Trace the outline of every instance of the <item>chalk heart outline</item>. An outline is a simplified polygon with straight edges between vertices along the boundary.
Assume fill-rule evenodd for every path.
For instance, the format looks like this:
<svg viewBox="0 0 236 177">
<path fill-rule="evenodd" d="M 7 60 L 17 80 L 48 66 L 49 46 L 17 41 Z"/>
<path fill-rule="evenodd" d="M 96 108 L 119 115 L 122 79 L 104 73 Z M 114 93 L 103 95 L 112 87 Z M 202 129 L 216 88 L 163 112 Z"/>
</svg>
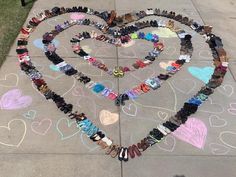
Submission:
<svg viewBox="0 0 236 177">
<path fill-rule="evenodd" d="M 171 82 L 174 88 L 180 92 L 187 95 L 191 93 L 196 87 L 196 82 L 194 80 L 190 79 L 177 79 L 175 80 L 174 80 Z M 190 90 L 187 86 L 186 88 L 186 84 L 189 82 L 193 83 L 191 85 L 191 87 Z M 181 82 L 185 82 L 182 84 L 179 83 L 181 83 Z M 181 84 L 179 86 L 178 84 L 179 84 Z"/>
<path fill-rule="evenodd" d="M 12 110 L 25 108 L 31 105 L 32 101 L 32 98 L 29 96 L 23 96 L 21 90 L 17 89 L 13 89 L 7 92 L 1 97 L 0 101 L 0 105 L 1 109 L 6 110 Z"/>
<path fill-rule="evenodd" d="M 116 113 L 111 113 L 110 111 L 106 110 L 102 110 L 101 112 L 100 110 L 99 117 L 100 121 L 103 125 L 107 126 L 105 125 L 111 125 L 115 123 L 119 120 L 119 115 Z"/>
<path fill-rule="evenodd" d="M 236 103 L 230 103 L 230 108 L 227 109 L 228 112 L 233 115 L 236 115 Z"/>
<path fill-rule="evenodd" d="M 59 125 L 62 121 L 66 121 L 68 123 L 66 124 L 69 129 L 73 124 L 77 124 L 76 123 L 75 121 L 71 121 L 66 118 L 62 118 L 60 119 L 59 119 L 56 125 L 57 131 L 59 132 L 61 140 L 65 140 L 70 138 L 74 136 L 80 132 L 80 129 L 72 134 L 70 135 L 64 136 L 64 135 L 63 131 L 60 130 Z"/>
<path fill-rule="evenodd" d="M 199 110 L 199 111 L 208 113 L 219 114 L 224 112 L 224 107 L 223 109 L 222 105 L 215 103 L 213 103 L 213 100 L 209 97 L 207 101 L 208 102 L 210 102 L 210 104 L 206 104 L 207 106 L 207 108 L 201 107 Z M 214 109 L 216 106 L 220 107 L 220 109 L 215 109 L 218 111 L 213 111 L 211 110 L 212 106 Z M 208 107 L 211 106 L 210 108 Z"/>
<path fill-rule="evenodd" d="M 204 148 L 207 134 L 207 128 L 205 124 L 199 119 L 195 118 L 189 118 L 186 122 L 186 123 L 181 125 L 177 130 L 172 133 L 175 137 L 179 139 L 196 147 L 200 149 L 202 149 Z"/>
<path fill-rule="evenodd" d="M 166 136 L 164 140 L 163 139 L 162 143 L 158 144 L 157 145 L 159 149 L 169 152 L 173 152 L 175 148 L 176 144 L 176 140 L 175 137 L 170 135 L 171 136 Z"/>
<path fill-rule="evenodd" d="M 24 116 L 23 117 L 27 118 L 25 119 L 34 120 L 35 118 L 37 113 L 36 110 L 30 110 L 22 115 Z"/>
<path fill-rule="evenodd" d="M 193 76 L 198 79 L 202 81 L 206 84 L 210 79 L 214 71 L 214 68 L 212 67 L 197 67 L 191 66 L 193 67 L 188 67 L 188 72 Z"/>
<path fill-rule="evenodd" d="M 163 111 L 158 111 L 157 113 L 158 117 L 162 120 L 166 120 L 169 114 Z"/>
<path fill-rule="evenodd" d="M 4 78 L 2 79 L 0 79 L 0 86 L 5 87 L 17 87 L 19 82 L 19 78 L 17 74 L 13 73 L 9 73 L 11 74 L 6 74 Z M 4 82 L 8 82 L 6 81 L 11 80 L 14 78 L 12 78 L 13 76 L 16 81 L 14 85 L 9 85 Z"/>
<path fill-rule="evenodd" d="M 27 129 L 25 121 L 21 119 L 14 119 L 10 121 L 9 121 L 7 126 L 0 126 L 0 129 L 8 129 L 6 130 L 11 131 L 10 125 L 14 122 L 17 122 L 15 121 L 23 123 L 24 127 L 24 131 L 21 137 L 20 139 L 19 137 L 19 141 L 18 144 L 13 144 L 5 143 L 0 141 L 0 144 L 5 146 L 12 147 L 19 147 L 22 143 L 25 137 Z"/>
<path fill-rule="evenodd" d="M 231 149 L 221 144 L 216 143 L 212 143 L 210 144 L 209 145 L 209 146 L 211 150 L 212 154 L 217 155 L 226 155 L 230 150 Z"/>
<path fill-rule="evenodd" d="M 218 91 L 222 94 L 228 97 L 231 97 L 233 95 L 234 91 L 234 90 L 233 86 L 229 84 L 225 84 L 225 85 L 222 86 L 222 84 L 218 89 Z"/>
<path fill-rule="evenodd" d="M 229 134 L 228 135 L 230 134 L 236 137 L 236 132 L 230 131 L 224 131 L 220 133 L 219 137 L 221 142 L 225 145 L 231 148 L 236 149 L 236 142 L 235 145 L 232 145 L 230 144 L 224 140 L 223 135 L 227 134 L 225 135 Z"/>
<path fill-rule="evenodd" d="M 129 116 L 134 117 L 137 115 L 137 106 L 135 104 L 131 103 L 127 106 L 122 106 L 122 110 L 125 114 Z M 133 112 L 132 110 L 133 108 Z"/>
<path fill-rule="evenodd" d="M 39 135 L 46 135 L 49 130 L 50 129 L 52 124 L 52 120 L 50 119 L 44 119 L 40 121 L 35 121 L 31 123 L 31 130 L 35 133 Z M 47 125 L 46 129 L 45 127 L 43 131 L 39 131 L 38 128 L 39 128 L 43 125 L 45 125 L 45 122 L 49 124 Z"/>
<path fill-rule="evenodd" d="M 211 115 L 209 118 L 209 122 L 211 127 L 219 127 L 217 128 L 221 127 L 225 127 L 227 125 L 227 121 L 224 119 L 223 119 L 216 115 Z"/>
<path fill-rule="evenodd" d="M 93 143 L 93 147 L 89 146 L 86 142 L 88 140 L 87 136 L 83 133 L 82 134 L 81 132 L 80 137 L 82 143 L 85 147 L 86 148 L 90 151 L 88 152 L 93 152 L 95 150 L 99 148 L 99 146 L 98 145 Z"/>
</svg>

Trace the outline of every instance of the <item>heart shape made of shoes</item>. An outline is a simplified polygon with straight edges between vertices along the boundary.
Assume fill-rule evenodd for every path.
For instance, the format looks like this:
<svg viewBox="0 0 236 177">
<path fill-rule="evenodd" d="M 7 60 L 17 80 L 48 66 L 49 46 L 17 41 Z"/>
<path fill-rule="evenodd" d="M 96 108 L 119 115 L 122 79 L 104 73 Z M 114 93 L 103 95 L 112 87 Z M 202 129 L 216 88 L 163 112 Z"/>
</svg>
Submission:
<svg viewBox="0 0 236 177">
<path fill-rule="evenodd" d="M 212 34 L 212 26 L 204 26 L 199 24 L 188 18 L 174 12 L 169 12 L 165 10 L 155 9 L 149 9 L 135 13 L 130 13 L 117 17 L 115 11 L 107 12 L 108 11 L 101 12 L 95 11 L 89 8 L 80 6 L 71 8 L 63 8 L 55 7 L 51 10 L 47 10 L 43 13 L 38 14 L 38 16 L 32 18 L 26 28 L 22 28 L 17 43 L 18 44 L 17 51 L 21 69 L 27 74 L 36 86 L 36 87 L 47 99 L 51 99 L 57 106 L 61 110 L 70 118 L 76 120 L 77 127 L 93 141 L 94 141 L 103 149 L 111 148 L 109 153 L 113 152 L 111 156 L 114 157 L 119 154 L 119 160 L 128 161 L 129 152 L 128 148 L 117 145 L 97 127 L 88 118 L 84 113 L 79 113 L 73 109 L 73 104 L 67 104 L 63 97 L 57 94 L 51 90 L 43 79 L 42 75 L 35 67 L 32 63 L 26 47 L 28 43 L 27 41 L 30 35 L 41 22 L 52 17 L 67 13 L 75 12 L 86 13 L 90 15 L 95 15 L 100 17 L 106 21 L 108 25 L 104 25 L 97 23 L 92 23 L 93 26 L 102 31 L 111 34 L 115 37 L 122 37 L 126 40 L 125 36 L 132 34 L 129 38 L 145 38 L 152 41 L 152 34 L 135 34 L 135 29 L 139 30 L 148 27 L 167 27 L 175 31 L 181 40 L 181 54 L 178 60 L 166 67 L 167 74 L 162 74 L 153 78 L 148 78 L 145 82 L 124 94 L 116 94 L 102 84 L 93 81 L 82 73 L 76 70 L 55 53 L 56 49 L 52 41 L 56 35 L 75 24 L 88 25 L 92 24 L 88 19 L 67 21 L 62 25 L 57 25 L 53 31 L 46 33 L 43 37 L 43 42 L 45 45 L 45 53 L 48 59 L 58 66 L 61 71 L 70 76 L 74 76 L 77 80 L 85 84 L 86 87 L 98 94 L 100 93 L 110 99 L 123 105 L 125 100 L 136 98 L 138 95 L 149 92 L 152 88 L 154 90 L 160 87 L 160 79 L 164 81 L 177 72 L 185 62 L 189 62 L 193 51 L 191 40 L 191 36 L 184 31 L 174 26 L 174 20 L 191 27 L 195 32 L 205 36 L 215 59 L 218 63 L 209 82 L 194 96 L 184 103 L 184 106 L 177 112 L 175 116 L 171 116 L 167 121 L 159 125 L 149 132 L 148 136 L 141 140 L 137 145 L 138 150 L 140 150 L 139 155 L 148 148 L 157 143 L 161 142 L 162 139 L 170 133 L 175 131 L 180 125 L 185 123 L 190 115 L 195 113 L 200 105 L 214 92 L 214 89 L 221 85 L 224 76 L 227 71 L 228 63 L 228 59 L 224 50 L 221 38 Z M 121 27 L 127 24 L 150 15 L 165 17 L 171 19 L 166 23 L 162 21 L 155 21 L 137 22 L 133 27 L 121 28 L 119 31 L 111 29 L 115 26 Z M 152 60 L 156 56 L 155 51 L 149 54 L 146 60 Z M 122 69 L 118 67 L 113 74 L 121 74 Z M 73 48 L 81 54 L 80 46 L 78 45 Z M 93 58 L 87 55 L 83 55 L 85 61 Z M 136 68 L 145 66 L 140 62 L 135 65 Z M 105 40 L 104 36 L 100 36 L 99 40 Z M 154 44 L 154 47 L 160 49 L 160 46 Z M 100 69 L 105 67 L 97 63 Z M 83 36 L 84 38 L 88 37 L 87 32 Z M 117 41 L 113 40 L 114 44 Z M 136 147 L 136 145 L 131 147 Z"/>
</svg>

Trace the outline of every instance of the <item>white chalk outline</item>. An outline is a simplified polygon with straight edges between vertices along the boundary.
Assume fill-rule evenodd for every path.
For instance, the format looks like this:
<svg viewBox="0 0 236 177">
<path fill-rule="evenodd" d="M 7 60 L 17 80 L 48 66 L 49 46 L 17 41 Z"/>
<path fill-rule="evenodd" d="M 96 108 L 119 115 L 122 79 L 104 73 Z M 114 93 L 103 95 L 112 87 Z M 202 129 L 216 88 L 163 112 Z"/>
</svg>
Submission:
<svg viewBox="0 0 236 177">
<path fill-rule="evenodd" d="M 2 81 L 7 81 L 7 77 L 11 76 L 9 75 L 14 75 L 16 77 L 16 81 L 15 85 L 8 86 L 4 84 L 0 84 L 0 86 L 8 88 L 15 87 L 17 87 L 19 82 L 19 79 L 18 74 L 14 73 L 8 73 L 10 74 L 6 74 L 5 77 L 6 78 L 0 79 L 0 83 Z"/>
<path fill-rule="evenodd" d="M 23 135 L 18 144 L 14 145 L 15 144 L 4 143 L 0 141 L 0 144 L 5 145 L 3 146 L 16 147 L 18 148 L 22 143 L 25 138 L 26 133 L 27 129 L 27 127 L 25 121 L 21 119 L 14 119 L 10 121 L 9 121 L 7 126 L 0 126 L 0 128 L 4 128 L 8 130 L 9 132 L 11 130 L 10 125 L 11 123 L 15 121 L 19 121 L 23 123 L 24 127 L 24 131 Z"/>
<path fill-rule="evenodd" d="M 227 125 L 227 121 L 225 119 L 221 118 L 217 115 L 211 115 L 209 118 L 209 123 L 211 127 L 216 128 L 225 127 Z M 214 118 L 220 121 L 223 121 L 224 123 L 220 125 L 215 125 L 213 122 L 213 118 Z"/>
<path fill-rule="evenodd" d="M 222 131 L 219 136 L 220 141 L 225 145 L 231 148 L 236 149 L 236 146 L 233 146 L 224 141 L 222 137 L 223 135 L 224 134 L 229 133 L 227 134 L 232 134 L 236 135 L 236 132 L 230 131 Z"/>
</svg>

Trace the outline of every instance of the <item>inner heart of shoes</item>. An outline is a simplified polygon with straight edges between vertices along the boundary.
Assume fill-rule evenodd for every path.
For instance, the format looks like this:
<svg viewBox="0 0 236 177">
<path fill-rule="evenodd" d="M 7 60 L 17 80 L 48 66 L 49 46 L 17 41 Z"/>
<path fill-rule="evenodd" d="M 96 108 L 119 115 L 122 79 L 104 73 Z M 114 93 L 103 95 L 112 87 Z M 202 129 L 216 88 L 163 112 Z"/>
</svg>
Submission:
<svg viewBox="0 0 236 177">
<path fill-rule="evenodd" d="M 175 131 L 179 127 L 181 123 L 179 123 L 177 119 L 170 118 L 170 120 L 162 124 L 162 128 L 155 128 L 151 131 L 147 137 L 142 140 L 136 145 L 140 148 L 144 150 L 156 143 L 159 143 L 161 139 L 169 133 Z M 97 142 L 103 149 L 112 144 L 116 144 L 110 140 L 106 135 L 102 136 L 101 134 L 101 130 L 93 124 L 85 114 L 81 113 L 78 119 L 76 119 L 78 125 L 87 136 L 91 138 L 93 137 L 97 137 L 101 135 L 102 139 Z M 187 117 L 192 114 L 196 112 L 199 105 L 203 103 L 207 99 L 208 95 L 201 95 L 201 102 L 199 97 L 196 98 L 195 96 L 185 103 L 183 108 L 178 112 L 180 114 L 186 118 L 186 120 L 182 120 L 182 123 L 186 122 L 187 119 L 185 114 L 187 114 Z M 182 66 L 184 62 L 180 65 L 177 63 L 171 63 L 171 66 L 167 66 L 166 69 L 169 74 L 174 74 L 181 68 L 177 66 Z M 54 56 L 59 57 L 60 61 L 62 61 L 62 66 L 63 64 L 64 70 L 62 68 L 61 71 L 65 71 L 65 68 L 74 68 L 70 65 L 69 65 L 55 53 L 55 48 L 54 50 L 52 46 L 52 51 L 49 51 L 49 55 L 50 54 L 54 53 Z M 84 82 L 79 79 L 84 78 L 84 74 L 75 72 L 70 75 L 72 75 L 81 82 Z M 84 85 L 89 89 L 94 89 L 98 84 L 90 81 Z M 25 64 L 32 69 L 29 71 L 39 73 L 33 66 L 33 64 L 29 61 Z M 72 111 L 64 113 L 67 114 L 70 119 L 72 116 L 77 115 L 77 111 Z M 118 146 L 120 145 L 115 146 L 118 153 L 118 149 L 122 149 L 122 153 L 125 148 Z M 105 88 L 100 85 L 100 87 L 96 89 L 100 89 L 99 93 L 104 91 Z M 32 77 L 31 73 L 27 70 L 26 74 Z M 147 93 L 150 89 L 150 86 L 149 85 L 146 89 Z M 163 74 L 160 78 L 165 80 L 166 79 Z M 42 84 L 39 86 L 45 86 L 46 84 L 41 81 Z M 113 94 L 115 95 L 112 99 L 117 97 L 119 95 Z M 77 21 L 72 23 L 73 25 L 79 22 Z M 51 42 L 53 40 L 54 36 L 50 38 Z M 41 76 L 39 76 L 39 80 L 43 80 Z M 146 93 L 145 91 L 141 89 L 141 92 Z M 44 92 L 40 88 L 40 92 Z M 178 59 L 181 60 L 183 56 Z M 137 90 L 137 96 L 139 93 Z M 112 157 L 115 156 L 113 153 Z M 52 42 L 46 44 L 48 45 Z M 46 50 L 48 53 L 48 48 Z M 88 58 L 83 58 L 86 60 Z M 55 103 L 57 101 L 53 100 Z M 74 71 L 73 69 L 70 71 Z M 59 109 L 62 111 L 64 110 Z M 97 91 L 98 90 L 92 90 Z M 69 28 L 70 24 L 68 27 Z M 45 96 L 47 99 L 46 95 Z M 119 158 L 120 160 L 120 155 Z"/>
<path fill-rule="evenodd" d="M 159 36 L 155 34 L 147 33 L 146 34 L 142 32 L 138 33 L 135 32 L 131 34 L 127 34 L 125 37 L 127 38 L 114 38 L 103 35 L 99 35 L 93 31 L 90 33 L 86 32 L 80 33 L 74 36 L 71 41 L 73 50 L 75 54 L 79 55 L 80 58 L 94 67 L 94 69 L 101 70 L 112 77 L 120 78 L 125 77 L 126 74 L 134 72 L 140 70 L 143 72 L 153 63 L 158 59 L 158 57 L 164 49 L 163 43 L 159 42 Z M 93 39 L 93 40 L 105 42 L 118 47 L 122 47 L 135 40 L 142 40 L 147 41 L 153 43 L 153 48 L 144 59 L 137 59 L 131 66 L 125 65 L 127 66 L 117 66 L 114 68 L 108 68 L 106 64 L 91 56 L 83 50 L 80 44 L 82 40 L 86 40 L 89 39 Z M 152 76 L 151 78 L 147 78 L 139 83 L 140 84 L 134 86 L 130 88 L 126 88 L 126 92 L 118 94 L 110 88 L 98 82 L 90 81 L 89 83 L 85 83 L 86 87 L 91 90 L 97 94 L 100 94 L 106 98 L 113 100 L 117 99 L 120 95 L 124 95 L 124 94 L 128 96 L 126 100 L 138 98 L 141 94 L 147 93 L 151 90 L 156 90 L 162 83 L 158 77 L 159 76 Z M 176 61 L 172 61 L 165 65 L 166 66 L 162 69 L 166 69 L 166 73 L 161 74 L 169 76 L 168 73 L 175 74 L 179 69 L 174 65 Z M 68 29 L 73 26 L 79 24 L 88 19 L 84 19 L 72 25 L 67 28 Z M 44 48 L 50 48 L 52 43 L 54 48 L 55 46 L 52 41 L 49 46 L 48 42 Z M 157 85 L 150 85 L 149 81 L 155 81 Z M 116 103 L 117 106 L 121 105 L 121 103 Z M 80 79 L 77 80 L 81 81 Z"/>
</svg>

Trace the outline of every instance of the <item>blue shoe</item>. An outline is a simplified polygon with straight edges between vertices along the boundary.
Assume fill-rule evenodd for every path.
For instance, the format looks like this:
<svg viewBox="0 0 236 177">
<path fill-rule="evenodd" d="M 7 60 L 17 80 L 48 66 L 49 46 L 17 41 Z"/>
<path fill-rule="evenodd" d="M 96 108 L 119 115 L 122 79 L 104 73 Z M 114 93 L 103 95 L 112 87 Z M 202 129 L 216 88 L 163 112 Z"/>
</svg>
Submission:
<svg viewBox="0 0 236 177">
<path fill-rule="evenodd" d="M 105 86 L 101 84 L 100 85 L 99 83 L 95 85 L 92 90 L 96 93 L 100 93 L 101 92 L 105 89 Z"/>
</svg>

